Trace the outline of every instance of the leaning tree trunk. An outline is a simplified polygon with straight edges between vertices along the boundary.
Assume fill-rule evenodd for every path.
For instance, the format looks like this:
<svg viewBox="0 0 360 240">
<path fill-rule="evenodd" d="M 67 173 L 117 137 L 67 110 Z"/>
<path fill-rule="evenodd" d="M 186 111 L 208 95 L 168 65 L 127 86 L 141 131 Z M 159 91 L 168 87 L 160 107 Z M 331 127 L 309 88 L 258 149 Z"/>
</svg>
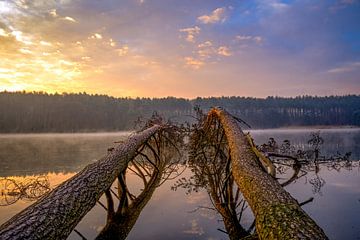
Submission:
<svg viewBox="0 0 360 240">
<path fill-rule="evenodd" d="M 85 167 L 82 171 L 60 185 L 40 200 L 22 211 L 1 226 L 0 227 L 0 237 L 2 240 L 13 239 L 65 239 L 80 221 L 87 212 L 92 209 L 105 190 L 109 189 L 116 178 L 127 166 L 128 162 L 134 158 L 136 154 L 136 150 L 150 138 L 155 133 L 163 129 L 161 125 L 155 125 L 137 134 L 132 136 L 126 141 L 119 145 L 106 156 L 98 161 Z"/>
<path fill-rule="evenodd" d="M 120 211 L 123 209 L 120 209 L 115 213 L 113 217 L 108 220 L 103 230 L 99 234 L 96 238 L 96 240 L 122 240 L 126 238 L 132 229 L 140 215 L 143 209 L 151 198 L 161 180 L 163 169 L 158 169 L 160 171 L 155 173 L 149 183 L 145 188 L 141 194 L 137 197 L 131 205 L 122 212 Z"/>
<path fill-rule="evenodd" d="M 323 231 L 301 208 L 298 203 L 289 193 L 285 191 L 277 181 L 262 169 L 255 154 L 252 150 L 248 140 L 236 121 L 232 116 L 225 111 L 214 107 L 209 113 L 208 118 L 209 122 L 214 117 L 219 119 L 224 129 L 227 139 L 229 145 L 232 162 L 232 169 L 234 178 L 239 187 L 250 206 L 256 218 L 256 229 L 259 239 L 328 239 Z"/>
</svg>

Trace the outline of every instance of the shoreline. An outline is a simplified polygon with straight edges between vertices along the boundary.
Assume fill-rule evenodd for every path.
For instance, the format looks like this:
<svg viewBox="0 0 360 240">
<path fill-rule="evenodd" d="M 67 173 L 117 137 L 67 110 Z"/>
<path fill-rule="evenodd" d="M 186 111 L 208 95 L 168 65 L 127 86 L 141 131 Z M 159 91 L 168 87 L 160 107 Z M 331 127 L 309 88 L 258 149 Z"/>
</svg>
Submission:
<svg viewBox="0 0 360 240">
<path fill-rule="evenodd" d="M 58 136 L 73 135 L 116 135 L 118 134 L 123 135 L 128 135 L 135 132 L 135 130 L 125 130 L 121 131 L 97 131 L 65 132 L 8 132 L 0 133 L 0 137 L 10 136 L 21 136 L 42 135 L 42 136 L 49 135 L 60 135 Z M 315 125 L 313 126 L 291 126 L 275 128 L 263 128 L 243 129 L 243 131 L 286 131 L 288 130 L 290 131 L 313 130 L 311 131 L 318 130 L 360 130 L 360 126 L 344 125 L 340 126 L 330 125 L 329 126 L 325 125 Z"/>
<path fill-rule="evenodd" d="M 275 128 L 273 129 L 360 129 L 360 126 L 348 125 L 313 125 L 311 126 L 291 126 Z"/>
</svg>

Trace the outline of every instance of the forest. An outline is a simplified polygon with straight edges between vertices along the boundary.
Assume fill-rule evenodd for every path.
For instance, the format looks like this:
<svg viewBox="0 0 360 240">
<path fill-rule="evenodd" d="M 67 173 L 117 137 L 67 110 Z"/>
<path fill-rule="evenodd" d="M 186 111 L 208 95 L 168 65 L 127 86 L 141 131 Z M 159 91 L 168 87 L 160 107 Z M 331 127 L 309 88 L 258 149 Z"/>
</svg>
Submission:
<svg viewBox="0 0 360 240">
<path fill-rule="evenodd" d="M 321 97 L 315 96 L 300 96 L 291 98 L 279 97 L 256 98 L 250 97 L 217 97 L 188 99 L 171 97 L 161 98 L 117 98 L 105 95 L 81 93 L 60 93 L 50 94 L 42 92 L 0 92 L 0 132 L 4 133 L 53 132 L 76 132 L 133 130 L 136 122 L 140 117 L 147 118 L 155 112 L 174 122 L 193 122 L 194 108 L 198 106 L 205 111 L 215 106 L 220 106 L 229 112 L 245 121 L 253 128 L 272 128 L 298 126 L 360 126 L 360 95 L 332 96 Z"/>
</svg>

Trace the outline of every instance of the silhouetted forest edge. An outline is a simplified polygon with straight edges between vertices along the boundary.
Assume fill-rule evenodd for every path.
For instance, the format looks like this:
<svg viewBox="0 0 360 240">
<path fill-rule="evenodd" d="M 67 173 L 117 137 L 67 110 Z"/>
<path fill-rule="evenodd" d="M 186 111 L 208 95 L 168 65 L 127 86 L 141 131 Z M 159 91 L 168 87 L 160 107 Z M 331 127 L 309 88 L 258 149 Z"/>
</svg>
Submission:
<svg viewBox="0 0 360 240">
<path fill-rule="evenodd" d="M 42 92 L 6 92 L 0 92 L 0 133 L 77 132 L 121 131 L 134 129 L 135 123 L 140 117 L 147 118 L 155 112 L 174 122 L 182 123 L 194 121 L 194 107 L 198 106 L 205 111 L 215 106 L 220 106 L 248 123 L 253 129 L 317 127 L 321 128 L 348 127 L 360 127 L 360 95 L 330 96 L 321 97 L 315 96 L 300 96 L 291 98 L 281 97 L 256 98 L 250 97 L 214 97 L 189 99 L 172 97 L 160 98 L 117 98 L 105 95 L 81 93 L 75 93 L 50 94 Z"/>
</svg>

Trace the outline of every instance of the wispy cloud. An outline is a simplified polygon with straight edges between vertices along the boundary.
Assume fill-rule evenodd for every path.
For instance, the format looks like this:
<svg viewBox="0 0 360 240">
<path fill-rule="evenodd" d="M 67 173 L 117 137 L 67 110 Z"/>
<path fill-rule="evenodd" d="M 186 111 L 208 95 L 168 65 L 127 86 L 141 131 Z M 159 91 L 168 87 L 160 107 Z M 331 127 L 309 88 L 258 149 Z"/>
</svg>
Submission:
<svg viewBox="0 0 360 240">
<path fill-rule="evenodd" d="M 21 51 L 19 52 L 26 54 L 32 54 L 33 52 L 27 48 L 22 48 L 18 50 Z"/>
<path fill-rule="evenodd" d="M 275 13 L 280 13 L 284 12 L 289 9 L 290 9 L 291 5 L 290 3 L 286 3 L 282 1 L 278 0 L 265 0 L 261 1 L 258 1 L 258 5 L 257 8 L 262 11 L 269 11 Z"/>
<path fill-rule="evenodd" d="M 220 55 L 225 56 L 227 57 L 232 55 L 232 53 L 230 49 L 228 47 L 224 46 L 220 46 L 217 50 L 217 53 Z"/>
<path fill-rule="evenodd" d="M 203 15 L 198 17 L 198 19 L 201 23 L 206 24 L 208 24 L 220 22 L 224 22 L 226 18 L 225 12 L 226 14 L 226 8 L 224 7 L 221 8 L 218 8 L 212 11 L 213 12 L 209 15 Z"/>
<path fill-rule="evenodd" d="M 115 47 L 117 45 L 116 41 L 115 41 L 111 38 L 110 37 L 109 42 L 110 46 Z"/>
<path fill-rule="evenodd" d="M 350 6 L 360 2 L 359 0 L 338 0 L 334 2 L 333 5 L 330 6 L 329 9 L 331 12 L 335 13 L 342 9 L 344 9 Z"/>
<path fill-rule="evenodd" d="M 340 2 L 344 4 L 349 4 L 350 5 L 355 3 L 356 2 L 358 1 L 356 0 L 341 0 Z"/>
<path fill-rule="evenodd" d="M 32 37 L 28 35 L 24 35 L 23 32 L 17 30 L 13 30 L 11 33 L 12 37 L 13 35 L 17 41 L 22 43 L 26 45 L 31 45 L 33 44 L 32 39 Z"/>
<path fill-rule="evenodd" d="M 184 58 L 185 64 L 185 65 L 193 69 L 197 70 L 201 68 L 201 67 L 205 65 L 205 62 L 201 60 L 193 58 L 194 57 L 186 57 Z"/>
<path fill-rule="evenodd" d="M 5 29 L 0 28 L 0 36 L 7 37 L 9 36 L 9 33 L 4 30 Z"/>
<path fill-rule="evenodd" d="M 270 5 L 272 8 L 278 11 L 282 11 L 287 9 L 288 7 L 289 9 L 289 5 L 285 3 L 274 1 L 275 2 L 271 2 Z"/>
<path fill-rule="evenodd" d="M 185 33 L 186 33 L 186 41 L 191 42 L 195 42 L 195 37 L 200 33 L 201 29 L 200 27 L 196 26 L 193 27 L 180 29 L 179 31 Z"/>
<path fill-rule="evenodd" d="M 76 23 L 77 22 L 73 17 L 67 16 L 62 17 L 58 14 L 56 9 L 51 9 L 48 11 L 48 15 L 49 15 L 53 18 L 57 18 L 67 21 Z"/>
<path fill-rule="evenodd" d="M 213 48 L 213 43 L 210 41 L 206 41 L 197 45 L 198 48 L 197 53 L 202 60 L 209 58 L 214 54 L 215 50 L 214 46 Z"/>
<path fill-rule="evenodd" d="M 204 42 L 199 44 L 198 47 L 199 48 L 204 48 L 213 46 L 213 43 L 210 41 L 206 41 Z"/>
<path fill-rule="evenodd" d="M 262 43 L 264 39 L 260 36 L 244 35 L 238 35 L 235 37 L 237 41 L 252 41 L 258 44 L 261 44 Z"/>
<path fill-rule="evenodd" d="M 57 17 L 58 16 L 57 13 L 56 9 L 52 9 L 49 11 L 49 15 L 53 17 Z"/>
<path fill-rule="evenodd" d="M 122 57 L 122 56 L 126 56 L 129 52 L 129 47 L 126 45 L 125 45 L 121 47 L 116 49 L 116 50 L 118 54 L 118 55 Z"/>
<path fill-rule="evenodd" d="M 343 73 L 350 72 L 357 70 L 360 70 L 360 62 L 352 62 L 343 65 L 339 67 L 333 68 L 327 71 L 328 73 L 337 74 Z"/>
<path fill-rule="evenodd" d="M 262 97 L 275 94 L 287 96 L 301 94 L 298 86 L 302 86 L 302 93 L 322 94 L 330 88 L 336 93 L 359 93 L 358 73 L 360 69 L 358 56 L 359 42 L 359 0 L 307 1 L 257 0 L 248 3 L 244 1 L 237 2 L 226 0 L 220 2 L 198 1 L 191 5 L 189 1 L 178 1 L 176 8 L 170 6 L 166 0 L 153 1 L 143 0 L 106 1 L 90 0 L 83 1 L 73 0 L 25 0 L 0 0 L 0 87 L 14 90 L 77 91 L 100 92 L 118 96 L 158 96 L 171 95 L 193 97 L 200 95 L 250 95 Z M 149 91 L 148 86 L 155 83 L 159 88 Z M 334 5 L 342 9 L 335 12 L 328 10 Z M 307 79 L 302 78 L 306 72 Z M 295 86 L 290 89 L 284 86 Z M 225 80 L 228 84 L 221 84 Z"/>
<path fill-rule="evenodd" d="M 205 41 L 205 42 L 198 44 L 197 48 L 198 48 L 197 52 L 199 59 L 204 60 L 208 59 L 214 56 L 223 56 L 228 57 L 232 55 L 234 55 L 233 54 L 228 46 L 218 46 L 214 45 L 211 41 Z"/>
<path fill-rule="evenodd" d="M 49 42 L 45 41 L 40 41 L 39 43 L 44 46 L 51 46 L 53 45 Z"/>
<path fill-rule="evenodd" d="M 211 41 L 209 40 L 208 40 L 198 44 L 193 52 L 193 56 L 188 56 L 184 58 L 185 66 L 193 69 L 198 70 L 203 67 L 210 63 L 213 64 L 217 63 L 217 62 L 221 61 L 221 57 L 229 57 L 233 55 L 233 54 L 229 47 L 224 45 L 220 46 L 218 46 Z"/>
<path fill-rule="evenodd" d="M 90 39 L 101 39 L 104 37 L 99 33 L 95 33 L 88 38 Z"/>
<path fill-rule="evenodd" d="M 62 19 L 72 22 L 77 22 L 74 18 L 67 16 Z"/>
</svg>

